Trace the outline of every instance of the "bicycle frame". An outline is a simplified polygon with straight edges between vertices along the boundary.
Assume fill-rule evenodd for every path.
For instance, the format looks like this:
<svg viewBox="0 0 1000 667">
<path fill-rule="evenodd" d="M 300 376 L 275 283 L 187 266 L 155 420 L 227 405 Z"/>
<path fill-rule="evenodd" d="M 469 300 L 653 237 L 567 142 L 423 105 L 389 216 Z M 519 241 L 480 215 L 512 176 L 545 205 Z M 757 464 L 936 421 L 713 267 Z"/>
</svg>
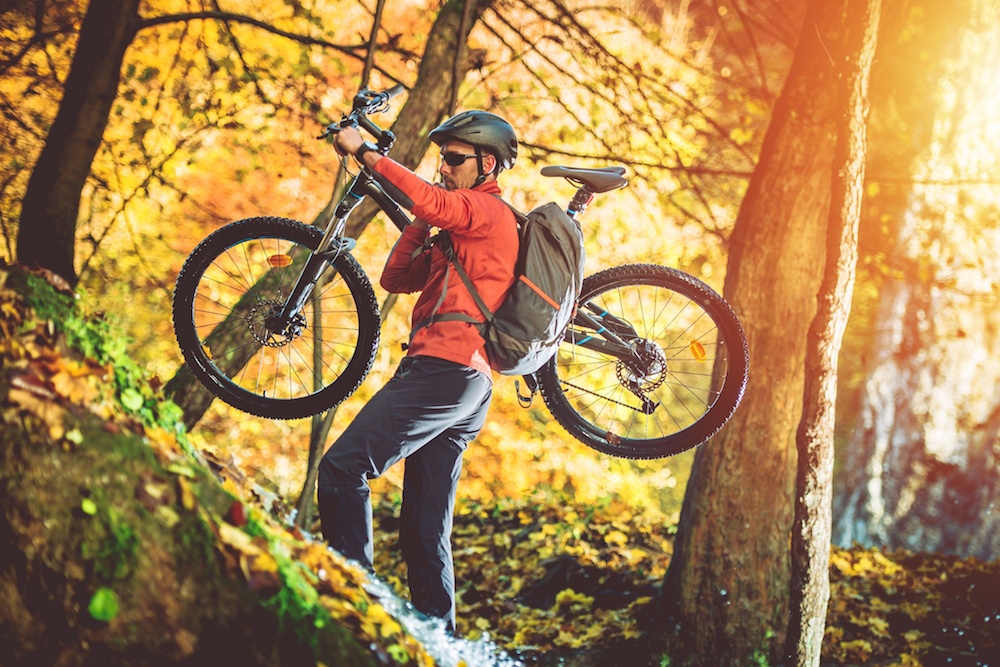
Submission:
<svg viewBox="0 0 1000 667">
<path fill-rule="evenodd" d="M 639 337 L 632 326 L 589 302 L 579 303 L 572 325 L 591 329 L 595 333 L 589 334 L 571 328 L 567 333 L 567 341 L 572 344 L 602 352 L 623 360 L 634 359 L 635 355 L 626 338 L 634 340 Z M 586 185 L 580 185 L 566 210 L 567 214 L 576 222 L 596 196 Z M 596 317 L 587 314 L 584 309 L 592 311 Z M 597 340 L 596 335 L 601 336 L 604 340 Z"/>
<path fill-rule="evenodd" d="M 348 218 L 365 197 L 370 197 L 401 232 L 412 221 L 399 204 L 382 188 L 368 168 L 363 166 L 353 179 L 345 194 L 335 208 L 319 246 L 308 259 L 286 300 L 281 313 L 272 324 L 272 330 L 283 332 L 295 323 L 298 313 L 302 310 L 326 265 L 339 254 L 354 247 L 356 241 L 342 236 Z M 630 342 L 640 338 L 632 326 L 591 303 L 580 303 L 565 342 L 613 356 L 631 364 L 642 364 L 641 359 Z M 363 92 L 355 97 L 353 111 L 339 123 L 330 124 L 320 138 L 324 138 L 349 124 L 362 127 L 378 140 L 379 153 L 387 154 L 396 137 L 390 132 L 381 128 L 367 117 L 374 107 L 393 95 L 373 98 Z M 577 221 L 597 194 L 586 184 L 567 176 L 567 179 L 579 186 L 565 212 Z M 625 171 L 620 168 L 609 168 L 604 171 L 621 176 Z M 622 178 L 620 183 L 609 185 L 606 190 L 620 187 L 626 183 Z"/>
</svg>

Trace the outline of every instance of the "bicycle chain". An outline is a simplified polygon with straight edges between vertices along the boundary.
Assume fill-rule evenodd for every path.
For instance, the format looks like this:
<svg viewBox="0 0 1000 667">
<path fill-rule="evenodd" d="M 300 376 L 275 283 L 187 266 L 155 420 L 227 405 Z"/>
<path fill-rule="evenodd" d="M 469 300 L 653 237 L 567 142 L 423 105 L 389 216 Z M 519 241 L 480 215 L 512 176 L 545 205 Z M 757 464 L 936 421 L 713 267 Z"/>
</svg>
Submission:
<svg viewBox="0 0 1000 667">
<path fill-rule="evenodd" d="M 651 414 L 659 404 L 654 402 L 649 398 L 649 394 L 662 385 L 666 378 L 665 369 L 665 360 L 660 360 L 664 362 L 660 370 L 658 379 L 649 383 L 648 390 L 639 385 L 639 379 L 632 369 L 628 368 L 628 365 L 620 361 L 616 365 L 616 375 L 620 384 L 639 398 L 642 402 L 642 406 L 634 406 L 571 383 L 565 380 L 559 380 L 563 384 L 588 394 L 596 396 L 601 399 L 644 414 Z M 653 359 L 644 359 L 644 361 L 657 361 L 655 353 Z M 649 349 L 642 350 L 648 355 Z M 627 373 L 632 377 L 626 377 Z"/>
<path fill-rule="evenodd" d="M 564 385 L 598 397 L 602 399 L 633 410 L 638 412 L 642 412 L 642 408 L 637 406 L 633 406 L 609 397 L 603 395 L 599 393 L 577 385 L 565 380 L 558 380 Z"/>
</svg>

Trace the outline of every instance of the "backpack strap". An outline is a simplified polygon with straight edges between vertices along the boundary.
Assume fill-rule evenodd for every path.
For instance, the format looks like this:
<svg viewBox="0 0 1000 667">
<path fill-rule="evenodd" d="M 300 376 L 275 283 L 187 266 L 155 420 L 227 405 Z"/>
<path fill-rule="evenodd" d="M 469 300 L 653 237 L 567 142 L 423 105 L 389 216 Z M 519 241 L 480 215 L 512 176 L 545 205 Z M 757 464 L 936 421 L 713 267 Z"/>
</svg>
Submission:
<svg viewBox="0 0 1000 667">
<path fill-rule="evenodd" d="M 415 260 L 422 255 L 430 251 L 435 241 L 435 237 L 429 237 L 423 240 L 421 245 L 416 248 L 412 251 L 410 256 L 411 262 Z"/>
<path fill-rule="evenodd" d="M 445 255 L 450 261 L 456 270 L 460 278 L 488 323 L 493 321 L 493 312 L 488 308 L 473 284 L 471 280 L 458 259 L 451 238 L 447 231 L 442 230 L 435 238 L 435 243 L 440 246 Z M 450 315 L 457 315 L 461 318 L 472 319 L 467 316 L 457 314 Z M 446 317 L 450 314 L 444 314 L 439 317 Z"/>
<path fill-rule="evenodd" d="M 453 266 L 484 317 L 486 322 L 479 321 L 463 313 L 437 313 L 445 298 L 448 284 L 448 275 L 446 271 L 441 294 L 436 304 L 431 316 L 418 323 L 411 331 L 410 338 L 420 329 L 436 322 L 451 321 L 461 321 L 477 325 L 482 332 L 493 321 L 494 313 L 488 308 L 458 259 L 452 240 L 446 230 L 441 230 L 439 233 L 425 241 L 423 246 L 414 251 L 414 257 L 434 245 L 439 247 Z M 527 217 L 498 195 L 494 195 L 512 211 L 519 228 L 528 222 Z"/>
<path fill-rule="evenodd" d="M 447 231 L 442 230 L 430 240 L 430 244 L 439 246 L 452 265 L 485 318 L 485 322 L 477 320 L 470 316 L 463 313 L 438 313 L 447 293 L 448 283 L 448 272 L 446 272 L 440 296 L 432 312 L 431 316 L 418 323 L 411 331 L 410 338 L 420 329 L 437 322 L 452 321 L 460 321 L 470 323 L 481 328 L 493 320 L 493 313 L 486 305 L 466 272 L 457 258 L 453 244 Z"/>
<path fill-rule="evenodd" d="M 499 195 L 494 195 L 498 199 L 512 212 L 519 229 L 523 229 L 523 227 L 528 221 L 528 217 L 523 213 L 508 202 Z"/>
</svg>

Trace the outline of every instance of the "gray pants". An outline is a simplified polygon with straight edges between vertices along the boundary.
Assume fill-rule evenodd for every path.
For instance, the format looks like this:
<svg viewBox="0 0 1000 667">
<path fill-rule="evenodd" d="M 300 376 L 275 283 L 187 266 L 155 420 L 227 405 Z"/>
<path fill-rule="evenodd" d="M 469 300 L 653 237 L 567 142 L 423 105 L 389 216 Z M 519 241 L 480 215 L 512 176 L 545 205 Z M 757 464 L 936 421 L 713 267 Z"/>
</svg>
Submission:
<svg viewBox="0 0 1000 667">
<path fill-rule="evenodd" d="M 324 456 L 319 468 L 318 503 L 324 537 L 332 547 L 372 571 L 373 553 L 372 510 L 368 480 L 379 476 L 400 460 L 405 459 L 400 532 L 400 549 L 407 563 L 411 600 L 416 609 L 430 616 L 445 618 L 455 628 L 454 592 L 455 588 L 451 543 L 454 504 L 464 450 L 484 425 L 492 393 L 492 380 L 474 369 L 432 357 L 405 357 L 391 380 L 372 398 Z"/>
</svg>

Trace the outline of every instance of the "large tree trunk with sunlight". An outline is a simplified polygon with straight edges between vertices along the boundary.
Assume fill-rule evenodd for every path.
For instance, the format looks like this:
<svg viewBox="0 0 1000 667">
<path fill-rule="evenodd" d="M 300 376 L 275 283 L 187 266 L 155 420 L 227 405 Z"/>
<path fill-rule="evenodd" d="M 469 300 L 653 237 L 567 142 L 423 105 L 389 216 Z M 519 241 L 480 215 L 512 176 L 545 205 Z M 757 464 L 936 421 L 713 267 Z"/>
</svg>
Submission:
<svg viewBox="0 0 1000 667">
<path fill-rule="evenodd" d="M 929 67 L 919 67 L 926 80 L 910 76 L 904 93 L 891 79 L 885 83 L 895 116 L 889 119 L 905 127 L 914 140 L 906 145 L 916 181 L 899 194 L 881 193 L 894 207 L 883 206 L 882 218 L 893 221 L 892 234 L 884 241 L 883 274 L 861 357 L 866 360 L 857 419 L 850 422 L 835 488 L 833 538 L 836 543 L 942 552 L 991 560 L 1000 559 L 1000 517 L 994 509 L 1000 501 L 1000 369 L 996 362 L 1000 348 L 1000 316 L 996 310 L 997 285 L 990 277 L 1000 274 L 997 256 L 981 249 L 1000 245 L 994 208 L 977 208 L 974 187 L 995 189 L 995 185 L 976 186 L 984 153 L 995 163 L 995 152 L 980 139 L 988 132 L 986 118 L 995 117 L 995 106 L 985 94 L 973 103 L 950 94 L 951 86 L 973 74 L 980 77 L 980 91 L 996 91 L 1000 85 L 1000 72 L 980 65 L 1000 59 L 1000 12 L 993 3 L 960 2 L 929 15 L 920 47 L 952 45 L 950 52 L 939 47 Z M 924 176 L 931 171 L 950 171 L 952 184 L 943 188 Z M 910 95 L 922 100 L 919 107 L 909 108 L 904 101 Z"/>
<path fill-rule="evenodd" d="M 795 509 L 791 546 L 790 618 L 786 640 L 785 659 L 797 666 L 819 665 L 830 595 L 829 561 L 835 420 L 839 353 L 850 311 L 856 270 L 858 238 L 867 150 L 866 134 L 869 104 L 869 77 L 875 49 L 881 4 L 880 0 L 859 0 L 852 2 L 845 16 L 859 16 L 859 21 L 848 21 L 845 53 L 837 60 L 844 63 L 841 85 L 841 107 L 845 109 L 838 132 L 830 214 L 827 229 L 825 272 L 818 300 L 818 310 L 808 337 L 803 415 L 797 434 L 798 453 Z"/>
<path fill-rule="evenodd" d="M 814 317 L 823 272 L 836 131 L 842 109 L 838 102 L 838 73 L 830 53 L 844 53 L 846 1 L 832 2 L 811 1 L 789 75 L 778 103 L 732 237 L 725 292 L 746 326 L 751 356 L 751 379 L 742 406 L 722 433 L 697 451 L 684 502 L 674 554 L 664 587 L 662 602 L 672 643 L 671 655 L 692 665 L 747 665 L 764 656 L 772 660 L 782 652 L 789 618 L 790 541 L 796 469 L 795 438 L 802 413 L 807 334 Z"/>
<path fill-rule="evenodd" d="M 997 400 L 1000 378 L 995 361 L 1000 348 L 1000 318 L 993 307 L 969 308 L 969 296 L 942 290 L 926 282 L 909 282 L 911 274 L 883 289 L 879 322 L 883 323 L 872 342 L 873 366 L 865 384 L 861 411 L 854 435 L 845 446 L 844 463 L 838 479 L 833 539 L 837 544 L 933 551 L 994 560 L 1000 556 L 1000 515 L 994 509 L 1000 501 L 1000 404 Z M 967 334 L 955 337 L 956 327 Z"/>
<path fill-rule="evenodd" d="M 139 0 L 92 0 L 82 24 L 78 45 L 65 86 L 63 98 L 43 149 L 34 168 L 23 200 L 21 218 L 17 239 L 17 258 L 23 264 L 47 268 L 75 285 L 75 236 L 82 192 L 116 97 L 124 54 L 137 29 Z"/>
</svg>

